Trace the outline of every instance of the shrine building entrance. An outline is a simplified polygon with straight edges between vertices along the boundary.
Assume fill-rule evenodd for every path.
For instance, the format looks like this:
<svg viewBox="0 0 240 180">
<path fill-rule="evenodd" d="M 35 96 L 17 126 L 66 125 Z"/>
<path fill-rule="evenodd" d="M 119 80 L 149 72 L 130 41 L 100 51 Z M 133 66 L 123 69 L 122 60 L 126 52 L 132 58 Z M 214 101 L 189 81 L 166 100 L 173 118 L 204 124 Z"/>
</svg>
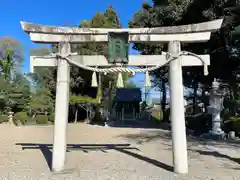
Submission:
<svg viewBox="0 0 240 180">
<path fill-rule="evenodd" d="M 114 109 L 116 113 L 116 123 L 123 124 L 131 123 L 133 121 L 137 121 L 139 118 L 140 108 L 141 96 L 141 92 L 140 88 L 118 88 L 116 92 L 115 107 Z"/>
</svg>

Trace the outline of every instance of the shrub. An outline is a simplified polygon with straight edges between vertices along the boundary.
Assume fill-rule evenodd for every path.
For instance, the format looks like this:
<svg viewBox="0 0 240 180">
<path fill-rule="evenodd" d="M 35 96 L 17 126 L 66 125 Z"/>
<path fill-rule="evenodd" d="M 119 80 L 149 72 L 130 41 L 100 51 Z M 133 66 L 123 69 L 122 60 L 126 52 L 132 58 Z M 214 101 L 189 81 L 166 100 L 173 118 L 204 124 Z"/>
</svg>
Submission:
<svg viewBox="0 0 240 180">
<path fill-rule="evenodd" d="M 105 120 L 106 120 L 104 116 L 105 115 L 102 115 L 98 110 L 97 112 L 96 110 L 95 115 L 92 120 L 88 120 L 93 124 L 105 125 L 104 124 Z"/>
<path fill-rule="evenodd" d="M 48 124 L 48 116 L 44 115 L 36 115 L 35 120 L 36 118 L 36 123 L 39 124 Z"/>
<path fill-rule="evenodd" d="M 232 125 L 230 128 L 230 130 L 232 130 L 238 133 L 240 132 L 240 120 L 236 120 L 238 121 L 234 121 L 233 120 Z"/>
<path fill-rule="evenodd" d="M 19 121 L 23 124 L 25 124 L 27 122 L 28 118 L 27 112 L 18 112 L 14 114 L 14 119 L 15 125 L 17 121 Z"/>
<path fill-rule="evenodd" d="M 8 122 L 8 116 L 6 115 L 0 115 L 0 123 L 7 122 Z"/>
<path fill-rule="evenodd" d="M 234 117 L 230 117 L 228 122 L 225 124 L 226 128 L 227 131 L 231 131 L 240 132 L 240 117 L 238 117 L 232 116 Z"/>
<path fill-rule="evenodd" d="M 52 113 L 48 116 L 48 120 L 53 123 L 55 118 L 55 114 L 53 113 Z"/>
<path fill-rule="evenodd" d="M 153 119 L 156 120 L 162 120 L 162 114 L 160 110 L 153 109 L 155 110 L 152 110 L 151 114 Z"/>
<path fill-rule="evenodd" d="M 186 117 L 186 127 L 192 130 L 197 131 L 195 132 L 200 134 L 203 133 L 208 132 L 211 127 L 211 116 L 203 114 L 199 114 L 197 115 Z"/>
</svg>

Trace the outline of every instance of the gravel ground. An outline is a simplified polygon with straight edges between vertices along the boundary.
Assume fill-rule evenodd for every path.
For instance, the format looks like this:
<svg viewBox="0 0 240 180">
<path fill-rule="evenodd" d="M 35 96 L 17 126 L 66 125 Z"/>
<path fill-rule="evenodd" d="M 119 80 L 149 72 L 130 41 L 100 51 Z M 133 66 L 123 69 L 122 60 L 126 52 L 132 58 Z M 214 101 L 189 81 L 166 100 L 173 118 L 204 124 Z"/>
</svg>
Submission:
<svg viewBox="0 0 240 180">
<path fill-rule="evenodd" d="M 45 144 L 51 144 L 53 135 L 53 126 L 41 127 L 15 127 L 10 125 L 2 124 L 0 127 L 1 134 L 0 139 L 1 146 L 0 151 L 0 179 L 18 180 L 69 180 L 73 179 L 80 180 L 156 180 L 223 180 L 240 180 L 240 144 L 229 144 L 209 142 L 199 142 L 191 140 L 188 143 L 189 149 L 188 153 L 189 157 L 189 173 L 186 175 L 177 175 L 172 172 L 172 162 L 171 141 L 169 137 L 166 137 L 164 131 L 160 130 L 115 128 L 108 128 L 93 126 L 82 124 L 74 125 L 69 123 L 68 134 L 68 144 L 75 144 L 67 152 L 66 170 L 61 173 L 52 173 L 49 169 L 48 163 L 51 158 L 51 149 Z M 117 146 L 112 144 L 122 144 Z"/>
</svg>

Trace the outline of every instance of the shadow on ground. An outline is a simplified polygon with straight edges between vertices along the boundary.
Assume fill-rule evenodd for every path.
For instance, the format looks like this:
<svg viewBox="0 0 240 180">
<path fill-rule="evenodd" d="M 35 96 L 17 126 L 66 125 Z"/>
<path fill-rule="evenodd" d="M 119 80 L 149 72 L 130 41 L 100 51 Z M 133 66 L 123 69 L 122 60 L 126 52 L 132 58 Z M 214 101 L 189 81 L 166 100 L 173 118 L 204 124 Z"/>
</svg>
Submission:
<svg viewBox="0 0 240 180">
<path fill-rule="evenodd" d="M 211 156 L 222 159 L 226 159 L 236 163 L 240 165 L 240 158 L 234 158 L 228 155 L 221 153 L 217 151 L 211 150 L 203 150 L 189 148 L 187 149 L 188 151 L 189 152 L 198 153 L 200 155 L 207 156 Z M 163 143 L 164 145 L 170 147 L 168 148 L 163 148 L 166 150 L 172 150 L 172 145 L 167 144 Z M 195 156 L 190 156 L 193 154 L 189 153 L 188 152 L 188 155 L 191 158 Z"/>
<path fill-rule="evenodd" d="M 109 150 L 115 150 L 122 153 L 151 164 L 155 166 L 171 172 L 173 171 L 173 167 L 161 162 L 151 158 L 137 154 L 128 150 L 134 150 L 141 151 L 137 148 L 131 147 L 131 144 L 68 144 L 67 147 L 67 152 L 78 150 L 85 152 L 83 153 L 87 153 L 90 151 L 101 151 L 105 153 Z M 46 161 L 50 170 L 51 170 L 52 162 L 52 149 L 53 145 L 51 144 L 30 143 L 29 143 L 16 143 L 16 145 L 21 146 L 22 150 L 31 149 L 40 149 L 43 154 Z"/>
<path fill-rule="evenodd" d="M 217 151 L 213 151 L 197 150 L 192 150 L 190 151 L 194 151 L 200 154 L 201 155 L 209 156 L 213 156 L 217 158 L 222 158 L 227 159 L 236 163 L 240 165 L 240 158 L 234 158 L 225 154 L 223 154 Z"/>
<path fill-rule="evenodd" d="M 142 144 L 156 141 L 171 142 L 172 140 L 172 135 L 171 131 L 163 130 L 144 130 L 139 133 L 123 134 L 117 136 L 117 138 L 122 138 L 133 141 L 138 144 Z M 218 140 L 204 139 L 197 136 L 187 135 L 187 140 L 189 145 L 192 146 L 201 144 L 202 145 L 214 145 L 220 147 L 228 147 L 226 146 L 240 148 L 240 140 Z"/>
<path fill-rule="evenodd" d="M 145 130 L 139 133 L 123 134 L 117 136 L 117 138 L 123 138 L 129 140 L 131 140 L 137 143 L 138 144 L 142 144 L 147 143 L 153 141 L 160 140 L 158 139 L 165 141 L 170 141 L 171 139 L 171 132 L 163 130 L 151 130 L 149 131 Z"/>
</svg>

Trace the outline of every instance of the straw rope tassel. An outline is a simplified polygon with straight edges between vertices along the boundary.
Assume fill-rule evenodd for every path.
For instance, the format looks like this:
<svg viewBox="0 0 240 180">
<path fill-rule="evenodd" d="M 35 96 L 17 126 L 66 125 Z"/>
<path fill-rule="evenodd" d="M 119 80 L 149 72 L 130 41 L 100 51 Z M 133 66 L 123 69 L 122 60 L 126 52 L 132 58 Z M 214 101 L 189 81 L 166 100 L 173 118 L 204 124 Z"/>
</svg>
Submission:
<svg viewBox="0 0 240 180">
<path fill-rule="evenodd" d="M 98 87 L 97 79 L 96 72 L 93 72 L 92 77 L 91 86 L 94 87 Z"/>
<path fill-rule="evenodd" d="M 123 88 L 124 87 L 122 73 L 120 72 L 118 73 L 117 86 L 119 88 Z"/>
<path fill-rule="evenodd" d="M 145 76 L 145 87 L 149 87 L 150 89 L 151 85 L 150 76 L 148 71 L 146 71 Z"/>
<path fill-rule="evenodd" d="M 97 96 L 99 96 L 99 91 L 101 91 L 101 93 L 100 97 L 96 97 L 98 98 L 98 103 L 100 104 L 101 103 L 102 95 L 102 84 L 101 73 L 99 73 L 99 85 L 97 91 Z"/>
<path fill-rule="evenodd" d="M 207 76 L 209 74 L 208 69 L 208 65 L 206 64 L 204 64 L 204 75 Z"/>
</svg>

